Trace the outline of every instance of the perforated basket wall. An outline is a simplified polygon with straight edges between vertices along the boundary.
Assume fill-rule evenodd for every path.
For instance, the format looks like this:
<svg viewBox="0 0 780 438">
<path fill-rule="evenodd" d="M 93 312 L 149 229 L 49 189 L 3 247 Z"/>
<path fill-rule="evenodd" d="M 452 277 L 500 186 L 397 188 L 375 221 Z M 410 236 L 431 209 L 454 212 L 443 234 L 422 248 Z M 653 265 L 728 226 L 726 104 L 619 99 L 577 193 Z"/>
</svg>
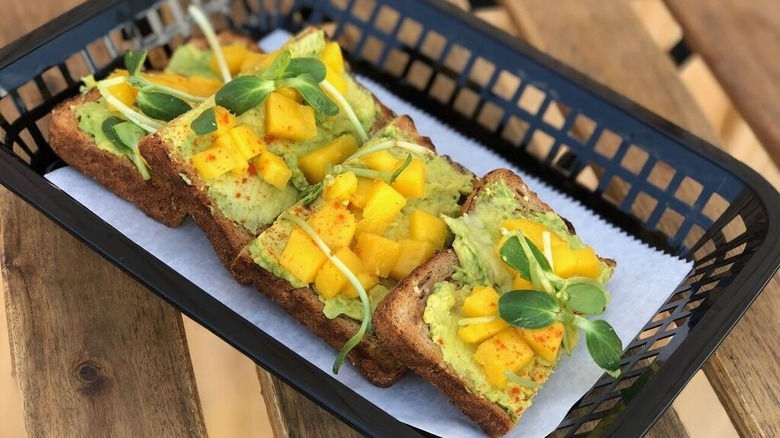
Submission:
<svg viewBox="0 0 780 438">
<path fill-rule="evenodd" d="M 699 140 L 541 54 L 444 3 L 433 1 L 324 0 L 257 1 L 209 2 L 216 27 L 240 29 L 258 38 L 279 26 L 293 32 L 309 24 L 324 24 L 347 52 L 354 69 L 377 80 L 401 96 L 580 201 L 646 243 L 694 261 L 694 268 L 623 354 L 621 379 L 602 378 L 569 413 L 555 434 L 576 435 L 592 431 L 639 434 L 649 427 L 739 318 L 778 267 L 777 192 L 745 167 Z M 186 19 L 186 2 L 165 1 L 138 12 L 139 4 L 93 1 L 29 39 L 4 48 L 0 70 L 0 128 L 4 150 L 19 160 L 2 153 L 4 167 L 14 171 L 0 176 L 4 183 L 159 293 L 276 373 L 284 374 L 262 351 L 244 339 L 252 333 L 195 308 L 168 285 L 150 280 L 150 266 L 119 261 L 118 249 L 102 245 L 86 230 L 79 210 L 73 218 L 51 204 L 68 203 L 39 194 L 51 189 L 38 176 L 62 164 L 47 146 L 48 115 L 54 105 L 77 92 L 80 78 L 87 74 L 105 75 L 126 48 L 151 48 L 149 66 L 161 65 L 193 29 Z M 362 431 L 376 433 L 390 430 L 381 418 L 382 431 L 362 420 L 367 412 L 350 412 L 327 394 L 320 394 L 299 375 L 287 374 L 285 378 Z"/>
</svg>

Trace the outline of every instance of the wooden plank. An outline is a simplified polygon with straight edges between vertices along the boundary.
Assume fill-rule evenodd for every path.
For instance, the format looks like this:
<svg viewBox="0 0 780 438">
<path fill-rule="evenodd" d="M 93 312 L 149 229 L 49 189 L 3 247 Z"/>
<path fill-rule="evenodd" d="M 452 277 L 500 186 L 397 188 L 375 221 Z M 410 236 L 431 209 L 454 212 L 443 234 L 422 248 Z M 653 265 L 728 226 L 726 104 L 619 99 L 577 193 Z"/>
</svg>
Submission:
<svg viewBox="0 0 780 438">
<path fill-rule="evenodd" d="M 725 0 L 714 2 L 706 0 L 664 0 L 683 28 L 685 40 L 693 50 L 702 56 L 750 127 L 769 152 L 774 162 L 780 165 L 780 117 L 780 102 L 777 98 L 777 84 L 780 74 L 780 3 L 775 0 Z"/>
<path fill-rule="evenodd" d="M 24 397 L 24 413 L 26 429 L 31 436 L 206 436 L 205 429 L 181 319 L 179 313 L 3 188 L 0 192 L 0 246 L 2 253 L 2 271 L 14 365 Z"/>
</svg>

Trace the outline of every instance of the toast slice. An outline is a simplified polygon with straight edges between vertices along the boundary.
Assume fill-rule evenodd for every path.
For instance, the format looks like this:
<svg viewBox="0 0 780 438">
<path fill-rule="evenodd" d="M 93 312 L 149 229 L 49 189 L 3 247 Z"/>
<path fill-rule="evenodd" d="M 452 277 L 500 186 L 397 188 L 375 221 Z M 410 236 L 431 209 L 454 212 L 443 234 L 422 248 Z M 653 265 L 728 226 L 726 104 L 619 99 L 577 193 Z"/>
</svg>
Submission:
<svg viewBox="0 0 780 438">
<path fill-rule="evenodd" d="M 260 137 L 272 154 L 282 157 L 292 172 L 292 179 L 281 188 L 274 188 L 252 167 L 245 173 L 236 174 L 232 171 L 210 179 L 202 177 L 192 163 L 192 155 L 211 146 L 199 143 L 205 137 L 196 135 L 190 125 L 203 112 L 216 106 L 211 98 L 198 107 L 174 120 L 166 127 L 142 140 L 138 148 L 152 170 L 172 186 L 180 202 L 204 232 L 222 263 L 229 268 L 243 247 L 272 223 L 276 216 L 295 202 L 299 194 L 308 184 L 296 166 L 297 155 L 303 151 L 322 146 L 349 131 L 349 127 L 344 128 L 346 117 L 342 113 L 327 119 L 332 129 L 322 129 L 319 123 L 317 136 L 304 142 L 289 140 L 265 134 L 266 125 L 263 103 L 237 117 L 238 123 L 250 126 Z M 392 112 L 359 84 L 346 68 L 343 79 L 350 84 L 352 95 L 370 109 L 363 112 L 366 116 L 360 120 L 369 135 L 384 126 L 393 116 Z M 307 29 L 291 39 L 288 46 L 301 42 L 306 45 L 305 38 L 321 31 Z"/>
<path fill-rule="evenodd" d="M 98 147 L 95 136 L 80 128 L 78 109 L 87 103 L 100 101 L 100 95 L 95 89 L 64 101 L 53 109 L 49 130 L 49 141 L 53 150 L 64 161 L 119 196 L 133 203 L 151 218 L 170 227 L 178 226 L 186 215 L 186 209 L 176 200 L 171 185 L 154 174 L 146 181 L 131 160 L 125 155 L 113 152 L 108 148 Z M 259 52 L 257 44 L 250 39 L 234 32 L 222 32 L 217 36 L 222 45 L 243 44 L 252 51 Z M 202 50 L 208 49 L 208 45 L 204 38 L 195 38 L 186 43 Z M 186 74 L 182 69 L 185 65 L 175 67 L 171 73 Z"/>
<path fill-rule="evenodd" d="M 515 415 L 507 408 L 487 398 L 476 384 L 462 373 L 458 367 L 444 359 L 443 337 L 434 342 L 431 327 L 425 318 L 428 301 L 438 284 L 446 281 L 451 282 L 461 268 L 461 263 L 454 249 L 439 253 L 417 269 L 397 286 L 379 305 L 374 315 L 374 327 L 381 343 L 405 365 L 438 388 L 451 402 L 475 422 L 488 434 L 495 437 L 504 435 L 513 428 L 520 414 Z M 472 213 L 488 185 L 497 181 L 503 181 L 511 190 L 516 200 L 520 201 L 516 212 L 520 217 L 552 211 L 516 174 L 504 169 L 489 172 L 480 182 L 464 206 L 464 214 Z M 611 270 L 615 265 L 614 260 L 600 259 Z M 567 233 L 575 235 L 574 228 L 566 221 Z M 540 380 L 546 380 L 553 363 Z M 467 360 L 473 360 L 467 355 Z"/>
<path fill-rule="evenodd" d="M 317 289 L 325 286 L 317 280 L 313 282 L 301 280 L 286 268 L 282 260 L 296 226 L 283 216 L 244 249 L 231 267 L 235 276 L 240 282 L 250 283 L 335 349 L 339 350 L 358 332 L 363 315 L 345 307 L 350 305 L 359 306 L 360 300 L 343 293 Z M 440 213 L 457 214 L 473 184 L 473 174 L 443 156 L 427 155 L 427 169 L 446 168 L 446 173 L 441 170 L 426 178 L 426 193 L 418 198 L 410 199 L 407 203 L 411 211 L 402 210 L 393 222 L 401 225 L 418 207 L 437 218 Z M 375 335 L 369 332 L 347 356 L 347 360 L 373 384 L 382 387 L 390 386 L 406 372 L 406 368 L 380 345 Z M 369 148 L 392 139 L 407 141 L 434 151 L 433 145 L 428 138 L 419 135 L 411 119 L 406 115 L 394 120 L 362 147 Z M 296 205 L 287 213 L 310 219 L 330 207 L 334 203 L 340 207 L 338 216 L 360 217 L 360 208 L 354 205 L 352 200 L 326 200 L 326 193 L 305 206 Z M 374 286 L 365 286 L 372 304 L 381 299 L 398 282 L 380 269 L 371 272 Z M 345 248 L 331 248 L 341 258 L 344 251 L 362 260 L 356 264 L 364 267 L 363 261 L 372 256 L 359 251 L 360 238 L 350 236 Z M 354 261 L 350 268 L 358 278 L 372 268 L 358 272 Z M 391 227 L 382 235 L 388 238 L 399 233 Z M 433 178 L 446 179 L 452 182 L 449 186 Z M 356 229 L 360 229 L 359 220 Z"/>
</svg>

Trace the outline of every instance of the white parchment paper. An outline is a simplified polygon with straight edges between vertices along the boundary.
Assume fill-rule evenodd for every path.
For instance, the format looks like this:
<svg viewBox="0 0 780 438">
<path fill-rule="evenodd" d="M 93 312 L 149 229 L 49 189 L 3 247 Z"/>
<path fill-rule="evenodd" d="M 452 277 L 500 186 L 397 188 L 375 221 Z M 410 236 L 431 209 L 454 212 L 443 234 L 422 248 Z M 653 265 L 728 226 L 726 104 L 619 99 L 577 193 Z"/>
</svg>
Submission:
<svg viewBox="0 0 780 438">
<path fill-rule="evenodd" d="M 237 284 L 219 262 L 204 235 L 189 218 L 180 228 L 170 229 L 148 218 L 131 204 L 119 198 L 71 168 L 54 170 L 46 178 L 154 255 L 239 314 L 297 352 L 304 358 L 329 373 L 337 353 L 252 288 Z M 691 268 L 690 264 L 652 249 L 613 227 L 576 202 L 519 171 L 533 190 L 558 213 L 572 222 L 585 243 L 594 247 L 598 254 L 617 260 L 618 264 L 614 277 L 608 285 L 613 299 L 603 317 L 612 324 L 625 346 L 633 339 Z M 346 364 L 336 378 L 401 421 L 444 437 L 462 437 L 483 436 L 481 430 L 443 397 L 433 386 L 413 375 L 408 375 L 391 388 L 381 389 L 371 385 Z M 564 358 L 509 437 L 543 437 L 554 430 L 577 400 L 590 389 L 602 374 L 590 358 L 582 341 L 571 357 Z M 361 78 L 362 82 L 385 104 L 399 114 L 410 114 L 422 134 L 430 137 L 440 153 L 448 155 L 481 176 L 494 168 L 512 166 L 482 146 L 460 135 L 423 112 L 402 101 L 374 82 Z M 284 32 L 275 32 L 259 43 L 264 50 L 272 50 L 284 42 L 289 35 Z"/>
</svg>

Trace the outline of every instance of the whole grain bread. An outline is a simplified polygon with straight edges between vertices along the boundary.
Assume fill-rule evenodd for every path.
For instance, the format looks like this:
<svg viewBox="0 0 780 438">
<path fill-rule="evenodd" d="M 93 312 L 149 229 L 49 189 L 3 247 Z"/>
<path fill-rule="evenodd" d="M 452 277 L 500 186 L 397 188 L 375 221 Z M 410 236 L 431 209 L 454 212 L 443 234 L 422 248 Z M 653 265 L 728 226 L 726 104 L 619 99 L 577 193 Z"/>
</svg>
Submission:
<svg viewBox="0 0 780 438">
<path fill-rule="evenodd" d="M 53 109 L 49 128 L 49 143 L 55 153 L 64 161 L 119 196 L 133 203 L 147 215 L 157 221 L 171 227 L 179 226 L 188 212 L 174 194 L 174 190 L 167 180 L 152 172 L 149 180 L 144 180 L 130 159 L 98 148 L 93 137 L 80 129 L 77 113 L 78 107 L 88 102 L 95 102 L 101 97 L 96 90 L 65 100 Z M 221 44 L 244 43 L 250 50 L 259 51 L 257 44 L 247 37 L 231 31 L 224 31 L 217 36 Z M 205 38 L 198 37 L 187 42 L 201 48 L 208 48 Z"/>
<path fill-rule="evenodd" d="M 473 420 L 489 435 L 495 437 L 504 435 L 514 427 L 515 423 L 506 410 L 486 398 L 470 387 L 467 381 L 463 379 L 456 369 L 444 361 L 440 346 L 432 341 L 428 325 L 423 318 L 428 296 L 436 283 L 450 279 L 459 263 L 455 250 L 450 249 L 439 253 L 417 268 L 394 289 L 377 307 L 373 320 L 375 331 L 382 345 L 410 369 L 437 387 L 451 402 Z M 518 176 L 506 169 L 497 169 L 482 177 L 464 205 L 464 214 L 472 209 L 481 190 L 492 181 L 503 180 L 514 191 L 522 206 L 518 213 L 547 212 L 551 210 Z M 614 260 L 602 259 L 611 266 L 615 265 Z M 575 233 L 574 228 L 567 222 L 571 234 Z"/>
</svg>

